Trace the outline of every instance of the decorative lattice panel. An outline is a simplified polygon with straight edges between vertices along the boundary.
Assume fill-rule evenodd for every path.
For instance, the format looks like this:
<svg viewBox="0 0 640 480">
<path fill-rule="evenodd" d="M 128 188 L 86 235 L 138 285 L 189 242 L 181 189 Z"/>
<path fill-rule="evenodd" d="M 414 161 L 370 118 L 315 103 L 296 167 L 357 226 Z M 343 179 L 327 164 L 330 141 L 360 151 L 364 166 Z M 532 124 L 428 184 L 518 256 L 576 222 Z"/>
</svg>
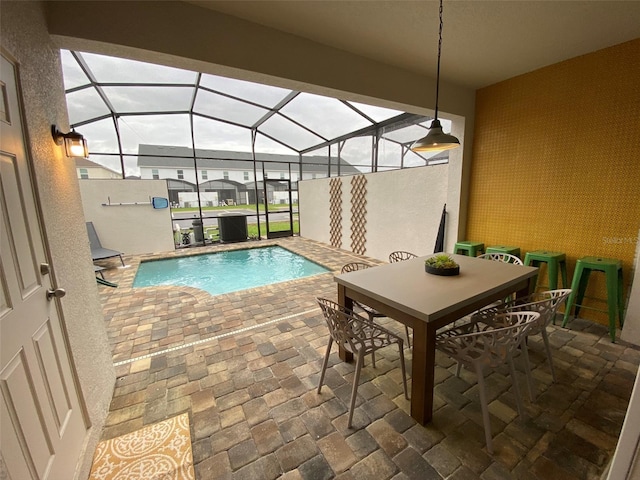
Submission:
<svg viewBox="0 0 640 480">
<path fill-rule="evenodd" d="M 342 182 L 340 178 L 334 178 L 330 180 L 330 194 L 329 198 L 330 206 L 330 244 L 335 247 L 340 248 L 342 244 L 342 191 L 341 193 Z"/>
<path fill-rule="evenodd" d="M 352 176 L 351 185 L 352 192 L 351 203 L 351 248 L 354 253 L 363 254 L 366 252 L 366 216 L 367 212 L 366 207 L 366 201 L 367 192 L 366 187 L 367 181 L 364 175 Z"/>
</svg>

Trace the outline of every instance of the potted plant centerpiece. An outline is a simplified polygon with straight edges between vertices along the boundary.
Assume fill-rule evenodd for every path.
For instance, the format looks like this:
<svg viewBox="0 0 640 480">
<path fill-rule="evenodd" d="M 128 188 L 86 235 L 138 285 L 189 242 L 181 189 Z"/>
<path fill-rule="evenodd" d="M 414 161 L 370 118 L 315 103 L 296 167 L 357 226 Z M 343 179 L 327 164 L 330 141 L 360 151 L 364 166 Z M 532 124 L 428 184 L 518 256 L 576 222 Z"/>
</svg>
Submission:
<svg viewBox="0 0 640 480">
<path fill-rule="evenodd" d="M 437 254 L 425 260 L 425 271 L 431 274 L 445 276 L 451 276 L 458 275 L 460 270 L 458 265 L 449 254 L 440 253 L 442 254 Z"/>
</svg>

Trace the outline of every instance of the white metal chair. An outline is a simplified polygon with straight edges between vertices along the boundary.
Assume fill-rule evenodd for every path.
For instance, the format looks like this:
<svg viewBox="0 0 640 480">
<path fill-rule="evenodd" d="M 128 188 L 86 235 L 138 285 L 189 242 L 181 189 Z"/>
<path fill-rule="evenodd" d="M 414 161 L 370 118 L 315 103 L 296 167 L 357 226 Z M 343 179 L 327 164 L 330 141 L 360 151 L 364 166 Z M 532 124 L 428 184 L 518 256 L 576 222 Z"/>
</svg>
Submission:
<svg viewBox="0 0 640 480">
<path fill-rule="evenodd" d="M 374 321 L 375 318 L 382 318 L 387 316 L 379 312 L 371 307 L 358 302 L 354 302 L 354 307 L 358 308 L 363 311 L 368 315 L 370 321 Z M 341 270 L 341 273 L 346 273 L 350 272 L 364 269 L 369 268 L 373 266 L 365 263 L 359 262 L 352 262 L 344 265 Z M 405 331 L 407 340 L 407 344 L 409 348 L 411 348 L 411 344 L 408 326 L 405 325 Z"/>
<path fill-rule="evenodd" d="M 505 263 L 510 263 L 516 265 L 524 265 L 521 259 L 513 255 L 505 253 L 496 252 L 494 253 L 485 253 L 478 256 L 477 258 L 481 258 L 494 261 L 499 261 Z"/>
<path fill-rule="evenodd" d="M 493 252 L 491 253 L 485 253 L 478 256 L 477 258 L 479 258 L 506 263 L 523 266 L 523 261 L 516 256 L 510 254 L 497 252 Z M 503 301 L 508 302 L 512 300 L 514 296 L 510 295 Z"/>
<path fill-rule="evenodd" d="M 559 307 L 567 298 L 572 289 L 559 289 L 555 290 L 539 292 L 501 305 L 483 310 L 481 310 L 472 316 L 472 320 L 479 320 L 486 323 L 493 316 L 499 313 L 525 311 L 534 311 L 540 313 L 539 321 L 528 331 L 527 336 L 541 334 L 545 347 L 547 358 L 553 381 L 555 382 L 556 378 L 548 336 L 547 327 L 551 321 L 555 321 L 556 314 Z"/>
<path fill-rule="evenodd" d="M 393 344 L 398 344 L 405 397 L 408 399 L 405 364 L 403 350 L 403 342 L 402 338 L 375 323 L 344 308 L 332 301 L 322 298 L 316 298 L 322 311 L 329 330 L 329 340 L 323 363 L 317 393 L 321 392 L 331 350 L 334 341 L 345 350 L 352 353 L 356 358 L 356 368 L 354 376 L 349 410 L 348 427 L 351 427 L 360 374 L 364 361 L 364 356 L 372 353 L 372 364 L 375 369 L 375 351 Z"/>
<path fill-rule="evenodd" d="M 484 370 L 488 368 L 495 368 L 507 363 L 509 364 L 519 415 L 524 418 L 524 413 L 513 360 L 513 354 L 519 346 L 526 352 L 526 345 L 523 341 L 529 330 L 533 328 L 541 315 L 536 312 L 515 312 L 513 313 L 502 313 L 492 316 L 489 324 L 479 321 L 472 322 L 438 333 L 436 337 L 436 348 L 449 356 L 458 362 L 458 375 L 462 365 L 475 371 L 477 375 L 486 443 L 488 452 L 493 454 L 490 419 L 488 409 L 484 378 Z M 528 375 L 528 361 L 525 366 Z"/>
<path fill-rule="evenodd" d="M 410 252 L 404 251 L 394 251 L 389 254 L 389 262 L 392 263 L 408 260 L 417 257 L 417 255 Z"/>
</svg>

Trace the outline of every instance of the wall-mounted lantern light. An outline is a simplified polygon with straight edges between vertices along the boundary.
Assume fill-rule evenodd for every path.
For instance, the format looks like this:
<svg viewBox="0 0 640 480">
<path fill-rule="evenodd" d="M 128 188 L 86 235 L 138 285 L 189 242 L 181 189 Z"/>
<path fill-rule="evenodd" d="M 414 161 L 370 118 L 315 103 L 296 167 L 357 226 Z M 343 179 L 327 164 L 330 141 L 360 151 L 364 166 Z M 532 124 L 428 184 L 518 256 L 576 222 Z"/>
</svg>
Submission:
<svg viewBox="0 0 640 480">
<path fill-rule="evenodd" d="M 74 130 L 65 134 L 58 130 L 57 126 L 52 125 L 51 129 L 54 142 L 58 145 L 64 144 L 66 156 L 70 158 L 77 157 L 88 158 L 89 155 L 87 143 L 83 136 Z"/>
</svg>

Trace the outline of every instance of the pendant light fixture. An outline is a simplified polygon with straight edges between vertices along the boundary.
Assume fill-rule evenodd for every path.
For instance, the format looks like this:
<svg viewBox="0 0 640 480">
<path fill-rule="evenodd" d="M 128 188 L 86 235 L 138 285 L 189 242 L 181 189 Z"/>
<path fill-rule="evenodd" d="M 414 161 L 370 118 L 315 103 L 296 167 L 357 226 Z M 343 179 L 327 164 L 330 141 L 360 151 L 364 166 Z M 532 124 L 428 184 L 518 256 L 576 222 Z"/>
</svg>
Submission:
<svg viewBox="0 0 640 480">
<path fill-rule="evenodd" d="M 443 0 L 440 0 L 439 17 L 439 34 L 437 64 L 436 89 L 435 110 L 434 118 L 426 136 L 414 142 L 410 149 L 415 152 L 434 151 L 448 150 L 460 146 L 459 140 L 454 136 L 443 132 L 441 124 L 438 118 L 439 76 L 440 78 L 440 61 L 442 42 L 443 18 Z"/>
</svg>

